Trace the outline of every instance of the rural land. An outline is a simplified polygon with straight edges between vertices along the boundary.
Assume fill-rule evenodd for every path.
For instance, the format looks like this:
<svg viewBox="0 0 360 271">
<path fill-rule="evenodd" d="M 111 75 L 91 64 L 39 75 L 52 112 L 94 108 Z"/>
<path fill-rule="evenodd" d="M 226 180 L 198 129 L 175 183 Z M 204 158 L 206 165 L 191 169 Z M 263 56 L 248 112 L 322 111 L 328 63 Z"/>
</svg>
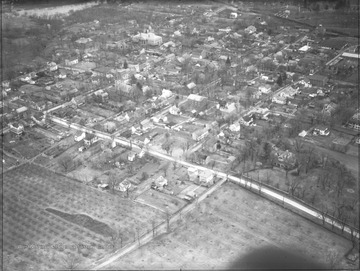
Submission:
<svg viewBox="0 0 360 271">
<path fill-rule="evenodd" d="M 48 270 L 294 270 L 359 270 L 359 158 L 360 136 L 359 85 L 360 33 L 359 1 L 355 0 L 223 1 L 149 1 L 115 0 L 87 1 L 5 0 L 1 6 L 1 116 L 2 268 L 9 271 Z"/>
</svg>

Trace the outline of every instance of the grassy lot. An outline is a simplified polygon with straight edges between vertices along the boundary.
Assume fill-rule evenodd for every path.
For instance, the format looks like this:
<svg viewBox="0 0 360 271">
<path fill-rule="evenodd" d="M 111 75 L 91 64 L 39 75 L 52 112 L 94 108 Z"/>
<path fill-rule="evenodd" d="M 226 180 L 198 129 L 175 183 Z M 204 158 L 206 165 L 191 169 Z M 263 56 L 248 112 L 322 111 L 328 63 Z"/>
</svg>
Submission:
<svg viewBox="0 0 360 271">
<path fill-rule="evenodd" d="M 202 202 L 197 209 L 192 212 L 168 234 L 159 236 L 152 242 L 125 256 L 106 268 L 111 269 L 202 269 L 206 270 L 217 269 L 246 268 L 250 270 L 254 268 L 264 268 L 264 266 L 255 265 L 264 261 L 265 256 L 255 261 L 250 255 L 260 249 L 267 249 L 271 251 L 276 251 L 278 260 L 292 255 L 293 262 L 284 267 L 311 268 L 354 268 L 342 257 L 351 247 L 350 242 L 302 218 L 279 206 L 241 189 L 234 184 L 228 183 Z M 281 269 L 278 264 L 277 269 Z"/>
<path fill-rule="evenodd" d="M 66 269 L 64 261 L 71 254 L 81 262 L 80 266 L 85 266 L 94 260 L 111 251 L 113 247 L 109 244 L 110 236 L 110 229 L 116 229 L 121 232 L 124 244 L 133 241 L 133 232 L 136 227 L 141 227 L 141 232 L 151 230 L 150 219 L 161 219 L 161 213 L 145 205 L 123 199 L 114 195 L 97 190 L 38 166 L 25 164 L 14 170 L 10 170 L 3 175 L 3 187 L 4 191 L 3 208 L 3 232 L 4 270 L 15 270 Z M 87 245 L 85 251 L 75 246 L 79 244 Z M 45 208 L 50 208 L 61 212 L 48 212 Z M 63 244 L 55 248 L 56 244 Z"/>
<path fill-rule="evenodd" d="M 95 104 L 90 105 L 88 104 L 84 106 L 81 108 L 85 111 L 90 112 L 93 114 L 106 118 L 110 117 L 115 115 L 115 112 L 108 110 L 103 109 L 96 106 L 93 105 Z"/>
<path fill-rule="evenodd" d="M 255 180 L 259 180 L 262 182 L 277 188 L 286 192 L 297 183 L 299 184 L 295 191 L 304 191 L 303 196 L 298 196 L 304 201 L 320 210 L 327 208 L 330 214 L 339 211 L 337 207 L 343 204 L 348 216 L 347 223 L 354 225 L 354 221 L 358 221 L 356 227 L 358 227 L 359 211 L 359 207 L 356 203 L 359 199 L 358 190 L 358 184 L 349 184 L 345 186 L 342 195 L 338 198 L 336 194 L 336 184 L 334 180 L 330 185 L 330 187 L 323 188 L 320 179 L 322 168 L 316 168 L 311 170 L 306 174 L 301 175 L 299 178 L 288 172 L 288 176 L 286 179 L 286 173 L 283 169 L 274 169 L 262 169 L 251 172 L 247 175 Z M 352 207 L 352 203 L 356 204 Z"/>
</svg>

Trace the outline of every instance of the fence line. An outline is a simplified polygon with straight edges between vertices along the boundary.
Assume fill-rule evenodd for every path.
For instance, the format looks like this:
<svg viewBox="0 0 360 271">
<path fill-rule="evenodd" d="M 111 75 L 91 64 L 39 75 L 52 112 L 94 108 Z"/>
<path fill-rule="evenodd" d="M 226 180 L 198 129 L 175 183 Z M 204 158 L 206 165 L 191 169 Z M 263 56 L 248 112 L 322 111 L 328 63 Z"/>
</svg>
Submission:
<svg viewBox="0 0 360 271">
<path fill-rule="evenodd" d="M 237 184 L 242 186 L 250 191 L 255 192 L 259 195 L 267 199 L 270 199 L 271 201 L 289 209 L 305 218 L 310 220 L 337 234 L 341 233 L 345 237 L 351 240 L 355 238 L 359 239 L 359 229 L 358 229 L 335 217 L 318 209 L 299 199 L 295 197 L 291 196 L 287 193 L 281 190 L 272 187 L 266 184 L 257 181 L 243 175 L 239 178 L 230 176 L 229 180 Z M 308 208 L 309 212 L 304 211 L 301 207 Z M 281 196 L 283 198 L 276 197 L 276 194 Z M 264 188 L 269 191 L 264 193 Z M 331 225 L 331 228 L 325 226 L 327 225 Z M 336 228 L 339 231 L 335 231 Z M 244 184 L 241 182 L 242 180 Z"/>
</svg>

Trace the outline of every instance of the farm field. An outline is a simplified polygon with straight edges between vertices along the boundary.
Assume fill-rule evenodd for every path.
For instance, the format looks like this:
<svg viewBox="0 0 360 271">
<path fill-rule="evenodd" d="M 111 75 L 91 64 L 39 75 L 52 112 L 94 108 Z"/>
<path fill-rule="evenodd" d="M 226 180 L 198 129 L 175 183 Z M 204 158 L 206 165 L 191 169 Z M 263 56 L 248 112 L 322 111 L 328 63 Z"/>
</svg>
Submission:
<svg viewBox="0 0 360 271">
<path fill-rule="evenodd" d="M 150 207 L 112 195 L 95 189 L 36 165 L 30 164 L 24 164 L 3 174 L 3 232 L 4 270 L 32 270 L 55 269 L 69 269 L 69 259 L 74 258 L 80 263 L 79 268 L 84 268 L 92 262 L 113 250 L 113 245 L 110 241 L 112 232 L 115 230 L 121 233 L 123 245 L 133 241 L 135 227 L 141 228 L 140 233 L 151 230 L 151 219 L 159 221 L 164 218 L 162 213 Z"/>
<path fill-rule="evenodd" d="M 351 242 L 320 227 L 300 217 L 281 207 L 240 188 L 236 184 L 228 183 L 198 205 L 197 209 L 186 215 L 185 219 L 177 225 L 172 226 L 172 231 L 168 234 L 158 236 L 154 241 L 123 257 L 106 268 L 109 269 L 152 269 L 156 270 L 173 269 L 199 269 L 208 270 L 212 269 L 259 268 L 264 268 L 255 254 L 259 251 L 262 261 L 270 261 L 263 252 L 269 251 L 279 259 L 291 258 L 293 261 L 287 265 L 282 265 L 276 262 L 271 263 L 276 265 L 279 271 L 280 267 L 313 268 L 325 269 L 332 268 L 355 268 L 358 264 L 353 266 L 342 256 L 351 249 Z"/>
</svg>

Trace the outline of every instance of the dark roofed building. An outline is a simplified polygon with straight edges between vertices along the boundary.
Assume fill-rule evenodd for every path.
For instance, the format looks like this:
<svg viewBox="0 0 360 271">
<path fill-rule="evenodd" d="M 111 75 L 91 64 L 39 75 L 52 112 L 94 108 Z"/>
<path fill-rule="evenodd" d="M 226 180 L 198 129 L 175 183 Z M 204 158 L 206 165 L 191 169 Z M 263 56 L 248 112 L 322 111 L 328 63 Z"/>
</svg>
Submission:
<svg viewBox="0 0 360 271">
<path fill-rule="evenodd" d="M 328 77 L 320 75 L 317 75 L 315 74 L 308 77 L 308 80 L 309 78 L 311 84 L 315 86 L 319 86 L 321 87 L 325 86 L 328 81 Z"/>
<path fill-rule="evenodd" d="M 341 39 L 329 39 L 320 43 L 320 47 L 328 49 L 336 50 L 340 50 L 346 46 L 347 46 L 348 43 L 345 40 Z"/>
</svg>

